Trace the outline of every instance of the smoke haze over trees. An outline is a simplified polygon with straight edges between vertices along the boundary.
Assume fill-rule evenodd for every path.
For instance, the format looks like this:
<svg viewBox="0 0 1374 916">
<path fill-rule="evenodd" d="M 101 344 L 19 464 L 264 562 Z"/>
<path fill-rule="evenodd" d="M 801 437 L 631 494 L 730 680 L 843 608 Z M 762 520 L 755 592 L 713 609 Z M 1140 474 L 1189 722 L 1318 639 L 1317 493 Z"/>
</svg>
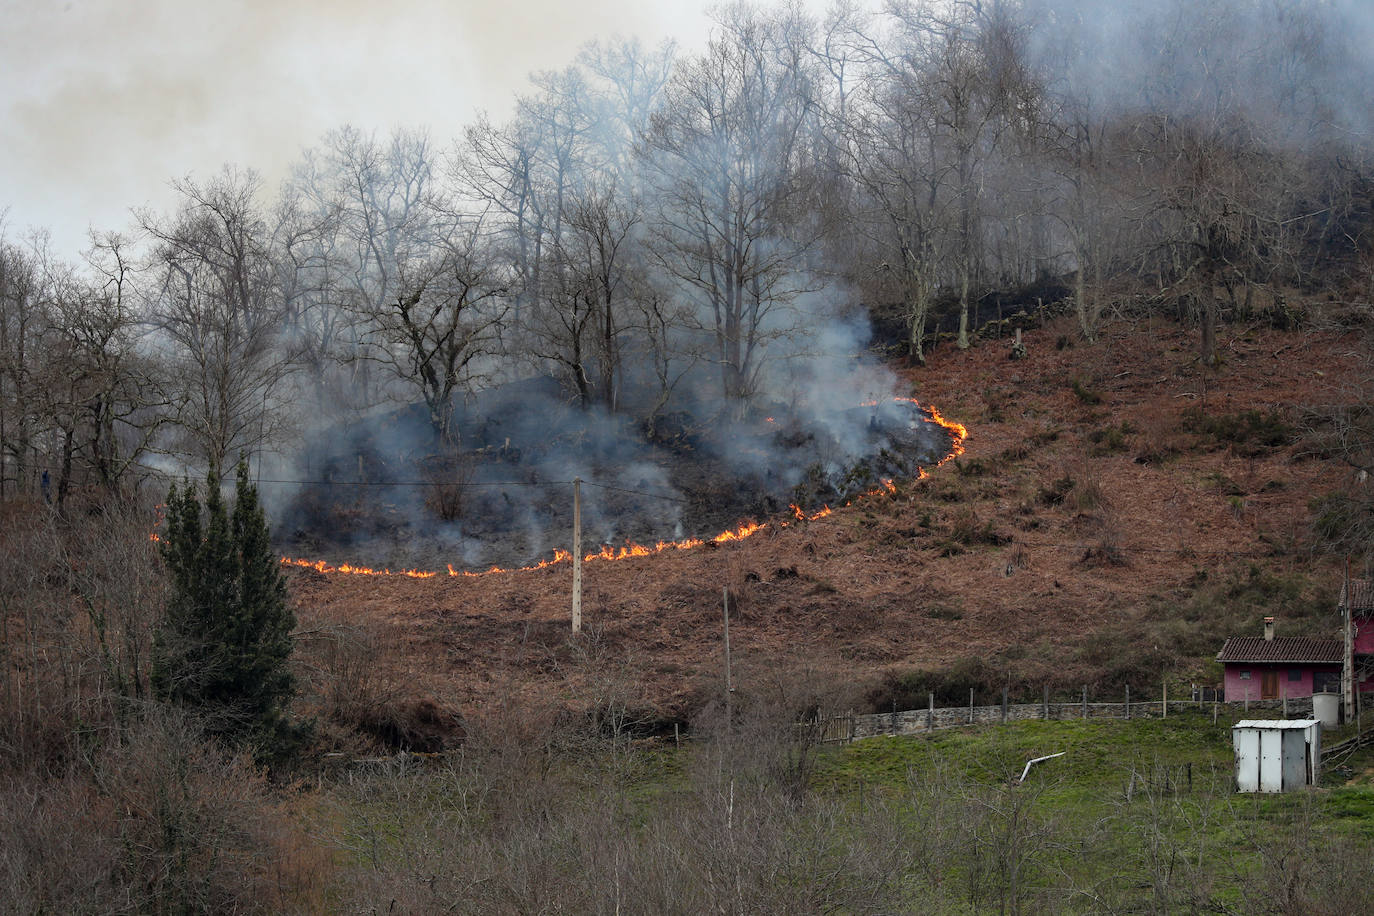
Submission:
<svg viewBox="0 0 1374 916">
<path fill-rule="evenodd" d="M 1374 11 L 1366 0 L 840 0 L 823 16 L 804 3 L 722 6 L 701 49 L 603 39 L 535 75 L 504 112 L 461 119 L 436 109 L 426 125 L 337 124 L 283 169 L 250 160 L 168 177 L 176 199 L 94 233 L 78 258 L 0 216 L 0 891 L 12 912 L 622 911 L 1089 912 L 1155 909 L 1358 912 L 1371 879 L 1369 748 L 1328 760 L 1326 786 L 1294 800 L 1237 801 L 1217 706 L 1128 723 L 1047 722 L 822 749 L 828 724 L 915 706 L 1041 700 L 1148 700 L 1218 676 L 1216 643 L 1276 613 L 1296 639 L 1331 634 L 1339 569 L 1374 571 L 1374 105 Z M 388 41 L 451 75 L 466 43 L 401 4 L 339 7 L 392 28 L 343 42 L 329 4 L 243 4 L 247 21 L 318 20 L 317 44 L 380 69 Z M 568 635 L 572 479 L 580 477 L 587 627 Z M 149 54 L 163 33 L 111 32 L 133 72 L 194 55 L 198 45 Z M 138 122 L 194 132 L 171 97 L 150 93 Z M 209 60 L 177 93 L 200 105 L 231 64 Z M 927 399 L 975 428 L 968 452 L 921 406 Z M 1062 758 L 1017 786 L 1024 760 L 1060 749 Z M 120 187 L 130 150 L 109 149 L 110 187 Z M 217 472 L 239 458 L 237 496 L 228 502 Z M 496 43 L 464 63 L 474 73 L 507 51 Z M 281 52 L 279 35 L 261 35 L 260 58 Z M 490 6 L 511 35 L 523 17 Z M 922 481 L 920 465 L 957 458 Z"/>
<path fill-rule="evenodd" d="M 566 69 L 536 73 L 508 120 L 381 131 L 366 124 L 329 131 L 275 190 L 242 166 L 174 181 L 179 203 L 169 212 L 140 211 L 127 231 L 96 236 L 81 265 L 61 263 L 40 235 L 3 234 L 0 261 L 0 495 L 48 493 L 60 503 L 77 486 L 120 490 L 149 469 L 207 468 L 240 451 L 296 477 L 303 436 L 423 403 L 422 459 L 452 478 L 470 450 L 453 418 L 479 394 L 535 377 L 554 380 L 520 406 L 533 413 L 573 405 L 590 416 L 664 435 L 674 418 L 735 420 L 790 404 L 807 430 L 827 426 L 843 452 L 859 437 L 824 418 L 826 411 L 896 392 L 880 364 L 850 359 L 870 341 L 870 315 L 897 322 L 909 358 L 920 363 L 940 332 L 962 348 L 979 325 L 981 296 L 1063 283 L 1083 337 L 1092 340 L 1121 288 L 1151 289 L 1133 308 L 1166 311 L 1196 322 L 1199 359 L 1214 361 L 1218 322 L 1283 308 L 1285 292 L 1324 282 L 1370 285 L 1370 127 L 1366 54 L 1372 16 L 1355 3 L 1239 0 L 1111 4 L 1040 1 L 923 3 L 891 1 L 877 9 L 842 2 L 820 19 L 792 6 L 723 6 L 708 48 L 692 55 L 620 40 L 589 45 Z"/>
</svg>

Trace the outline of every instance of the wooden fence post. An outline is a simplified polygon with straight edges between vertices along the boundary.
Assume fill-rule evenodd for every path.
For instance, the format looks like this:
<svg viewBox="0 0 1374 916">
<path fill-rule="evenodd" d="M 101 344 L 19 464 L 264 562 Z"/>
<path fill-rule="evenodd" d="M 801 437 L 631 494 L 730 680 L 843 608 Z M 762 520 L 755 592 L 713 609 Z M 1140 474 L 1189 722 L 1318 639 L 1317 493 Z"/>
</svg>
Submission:
<svg viewBox="0 0 1374 916">
<path fill-rule="evenodd" d="M 928 704 L 928 715 L 927 724 L 928 730 L 933 730 L 934 716 L 934 700 L 933 691 L 928 694 L 929 699 Z"/>
<path fill-rule="evenodd" d="M 1004 686 L 1002 694 L 1001 713 L 1001 720 L 1002 724 L 1006 724 L 1008 716 L 1008 687 Z"/>
<path fill-rule="evenodd" d="M 1088 689 L 1086 683 L 1082 689 L 1082 717 L 1085 722 L 1088 718 L 1088 699 L 1087 701 Z"/>
<path fill-rule="evenodd" d="M 1167 719 L 1168 706 L 1167 681 L 1162 681 L 1162 717 Z"/>
<path fill-rule="evenodd" d="M 1047 720 L 1050 718 L 1049 713 L 1049 691 L 1048 686 L 1046 683 L 1043 688 L 1042 719 Z"/>
<path fill-rule="evenodd" d="M 974 721 L 974 688 L 970 687 L 969 712 L 969 716 L 968 721 L 971 726 Z"/>
<path fill-rule="evenodd" d="M 1129 683 L 1125 687 L 1125 717 L 1128 721 L 1130 718 L 1130 694 Z"/>
</svg>

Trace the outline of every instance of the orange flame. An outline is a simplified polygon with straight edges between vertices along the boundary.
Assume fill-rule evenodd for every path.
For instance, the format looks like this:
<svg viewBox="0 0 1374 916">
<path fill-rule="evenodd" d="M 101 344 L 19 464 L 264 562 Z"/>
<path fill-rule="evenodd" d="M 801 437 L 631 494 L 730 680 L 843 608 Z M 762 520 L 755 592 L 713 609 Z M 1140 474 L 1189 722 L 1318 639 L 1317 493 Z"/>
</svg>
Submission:
<svg viewBox="0 0 1374 916">
<path fill-rule="evenodd" d="M 722 544 L 741 541 L 769 527 L 769 523 L 749 521 L 707 539 L 695 538 L 673 541 L 660 541 L 652 546 L 642 545 L 631 542 L 619 547 L 604 545 L 597 552 L 584 555 L 583 562 L 623 560 L 632 557 L 646 557 L 672 550 L 692 550 L 709 543 Z M 283 566 L 314 569 L 320 573 L 373 576 L 404 576 L 417 579 L 435 578 L 440 573 L 415 569 L 403 569 L 393 573 L 389 568 L 377 569 L 344 563 L 336 566 L 325 562 L 283 556 L 279 559 Z M 934 407 L 922 406 L 916 399 L 899 397 L 892 400 L 913 404 L 927 412 L 933 422 L 948 430 L 952 439 L 951 451 L 937 462 L 937 467 L 965 453 L 964 441 L 968 435 L 967 428 L 962 424 L 946 419 Z M 493 574 L 536 571 L 569 562 L 572 558 L 571 552 L 556 549 L 553 556 L 531 565 L 512 568 L 492 567 L 483 571 L 457 570 L 450 564 L 445 565 L 448 577 L 477 578 Z M 815 521 L 834 514 L 828 505 L 812 513 L 805 512 L 800 506 L 794 504 L 789 507 L 797 521 Z M 864 493 L 860 498 L 897 495 L 896 482 L 889 478 L 881 480 L 878 486 Z M 923 468 L 917 468 L 917 480 L 926 479 L 930 474 Z M 865 401 L 861 406 L 877 406 L 878 400 Z M 790 522 L 782 521 L 776 527 L 787 527 Z M 159 540 L 155 532 L 149 537 Z"/>
</svg>

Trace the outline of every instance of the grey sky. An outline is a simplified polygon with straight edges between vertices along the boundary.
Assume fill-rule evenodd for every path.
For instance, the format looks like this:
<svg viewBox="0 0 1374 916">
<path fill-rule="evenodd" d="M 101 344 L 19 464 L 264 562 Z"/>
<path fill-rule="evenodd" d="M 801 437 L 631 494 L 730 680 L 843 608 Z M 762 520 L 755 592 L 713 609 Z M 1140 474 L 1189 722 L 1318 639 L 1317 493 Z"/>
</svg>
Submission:
<svg viewBox="0 0 1374 916">
<path fill-rule="evenodd" d="M 255 168 L 274 184 L 290 161 L 328 129 L 344 123 L 385 130 L 395 125 L 428 125 L 438 140 L 450 139 L 480 108 L 502 117 L 531 70 L 562 67 L 589 39 L 636 35 L 650 45 L 672 35 L 685 48 L 699 47 L 706 37 L 708 0 L 152 0 L 0 0 L 0 209 L 8 206 L 7 229 L 11 235 L 31 227 L 50 227 L 58 254 L 71 257 L 83 246 L 86 230 L 124 228 L 132 205 L 169 206 L 168 180 L 179 175 L 212 173 L 227 161 Z"/>
</svg>

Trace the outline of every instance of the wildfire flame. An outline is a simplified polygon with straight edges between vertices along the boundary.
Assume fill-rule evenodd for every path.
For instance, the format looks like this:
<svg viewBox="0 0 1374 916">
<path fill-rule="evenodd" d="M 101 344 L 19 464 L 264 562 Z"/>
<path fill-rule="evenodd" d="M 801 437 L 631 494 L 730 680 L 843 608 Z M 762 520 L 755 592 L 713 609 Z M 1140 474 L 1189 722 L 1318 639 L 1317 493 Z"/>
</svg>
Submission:
<svg viewBox="0 0 1374 916">
<path fill-rule="evenodd" d="M 799 506 L 792 503 L 789 507 L 792 511 L 796 519 L 800 521 L 812 521 L 829 516 L 833 511 L 829 506 L 825 506 L 821 509 L 813 513 L 807 513 Z"/>
<path fill-rule="evenodd" d="M 603 545 L 599 551 L 584 555 L 583 562 L 614 561 L 634 557 L 646 557 L 674 550 L 689 550 L 698 548 L 707 543 L 723 544 L 741 541 L 773 525 L 779 528 L 789 527 L 790 521 L 771 523 L 750 521 L 706 539 L 692 538 L 675 541 L 660 541 L 651 546 L 631 543 L 618 547 Z M 324 561 L 282 556 L 280 562 L 282 566 L 313 569 L 321 573 L 370 576 L 403 576 L 416 579 L 430 579 L 439 576 L 439 572 L 414 569 L 391 570 L 345 564 L 333 565 Z M 448 563 L 446 567 L 448 578 L 477 578 L 498 573 L 527 572 L 544 569 L 572 561 L 571 552 L 555 549 L 553 557 L 525 566 L 510 568 L 495 566 L 483 571 L 458 570 Z M 951 451 L 937 462 L 937 467 L 963 454 L 968 433 L 964 425 L 944 418 L 934 407 L 920 405 L 914 398 L 894 398 L 894 400 L 912 404 L 926 411 L 933 422 L 949 431 L 952 441 Z M 808 514 L 800 506 L 793 504 L 790 508 L 796 521 L 809 523 L 834 514 L 830 505 Z M 878 486 L 867 491 L 857 498 L 868 498 L 897 495 L 898 490 L 894 479 L 882 479 Z M 917 480 L 926 479 L 929 475 L 925 468 L 917 468 Z M 860 406 L 876 406 L 878 401 L 869 401 Z M 155 531 L 149 536 L 154 540 L 160 540 Z"/>
</svg>

